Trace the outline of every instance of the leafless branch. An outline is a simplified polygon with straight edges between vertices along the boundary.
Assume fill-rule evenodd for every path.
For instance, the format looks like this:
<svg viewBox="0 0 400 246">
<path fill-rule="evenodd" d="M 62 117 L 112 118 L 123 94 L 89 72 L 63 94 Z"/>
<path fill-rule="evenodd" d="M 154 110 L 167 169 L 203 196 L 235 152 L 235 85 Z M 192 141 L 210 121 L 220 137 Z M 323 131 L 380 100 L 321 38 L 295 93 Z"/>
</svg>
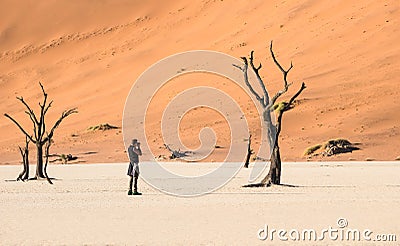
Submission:
<svg viewBox="0 0 400 246">
<path fill-rule="evenodd" d="M 273 51 L 273 41 L 271 41 L 270 45 L 270 49 L 271 55 L 275 64 L 276 64 L 282 73 L 283 75 L 284 84 L 284 88 L 276 93 L 272 99 L 270 101 L 267 107 L 271 109 L 276 102 L 278 98 L 288 91 L 288 89 L 292 84 L 287 81 L 287 78 L 288 74 L 293 67 L 292 61 L 289 68 L 290 69 L 285 70 L 277 60 Z"/>
<path fill-rule="evenodd" d="M 43 104 L 40 104 L 40 101 L 39 103 L 40 109 L 41 107 L 39 124 L 38 133 L 38 141 L 41 141 L 43 136 L 46 131 L 45 124 L 44 122 L 45 116 L 44 112 L 46 107 L 47 98 L 48 94 L 45 91 L 43 86 L 41 82 L 39 82 L 39 84 L 41 88 L 44 98 L 43 100 Z"/>
<path fill-rule="evenodd" d="M 244 72 L 244 68 L 239 65 L 235 64 L 233 64 L 231 65 L 237 68 L 243 72 Z"/>
<path fill-rule="evenodd" d="M 291 61 L 291 65 L 288 70 L 285 70 L 280 64 L 277 60 L 273 51 L 273 41 L 271 41 L 270 46 L 270 51 L 273 59 L 275 63 L 281 71 L 283 73 L 284 77 L 285 84 L 286 86 L 287 82 L 286 78 L 288 73 L 293 67 L 293 65 Z"/>
<path fill-rule="evenodd" d="M 47 93 L 45 92 L 44 87 L 40 81 L 39 84 L 42 90 L 44 96 L 47 97 Z"/>
<path fill-rule="evenodd" d="M 64 119 L 70 115 L 76 113 L 78 113 L 77 108 L 73 108 L 68 110 L 67 110 L 63 112 L 60 118 L 56 121 L 54 125 L 51 129 L 49 133 L 43 141 L 42 139 L 42 143 L 46 143 L 47 141 L 53 137 L 55 129 L 59 126 Z"/>
<path fill-rule="evenodd" d="M 256 75 L 257 79 L 259 82 L 261 88 L 262 88 L 264 95 L 264 105 L 267 105 L 269 102 L 269 96 L 264 83 L 259 73 L 259 71 L 262 67 L 262 66 L 261 62 L 258 67 L 255 67 L 254 64 L 254 51 L 251 51 L 250 56 L 250 64 L 253 70 Z"/>
<path fill-rule="evenodd" d="M 302 84 L 300 88 L 297 92 L 298 93 L 294 94 L 287 104 L 284 110 L 285 111 L 287 111 L 292 105 L 294 101 L 301 93 L 306 87 L 305 83 L 303 81 Z"/>
<path fill-rule="evenodd" d="M 28 137 L 28 139 L 32 142 L 36 144 L 36 142 L 23 128 L 18 122 L 9 115 L 7 114 L 8 113 L 4 114 L 4 116 L 10 119 L 13 123 L 17 125 L 17 126 L 26 137 Z"/>
<path fill-rule="evenodd" d="M 264 98 L 259 95 L 254 89 L 251 85 L 248 78 L 248 62 L 246 57 L 241 57 L 243 61 L 244 65 L 243 68 L 237 65 L 233 65 L 233 66 L 238 68 L 241 70 L 242 70 L 244 76 L 244 80 L 247 86 L 251 92 L 262 105 L 265 106 L 264 99 Z"/>
<path fill-rule="evenodd" d="M 37 133 L 36 128 L 37 130 L 37 124 L 34 118 L 35 118 L 33 114 L 31 112 L 27 111 L 24 112 L 29 116 L 29 117 L 33 124 L 33 129 L 35 137 L 36 140 L 37 138 Z"/>
<path fill-rule="evenodd" d="M 38 123 L 39 125 L 39 122 L 36 117 L 34 112 L 31 108 L 25 101 L 23 98 L 24 97 L 16 97 L 27 109 L 29 113 L 33 116 L 33 118 L 37 125 Z"/>
<path fill-rule="evenodd" d="M 45 116 L 47 112 L 50 107 L 52 106 L 53 100 L 51 101 L 50 102 L 44 110 L 44 114 Z"/>
</svg>

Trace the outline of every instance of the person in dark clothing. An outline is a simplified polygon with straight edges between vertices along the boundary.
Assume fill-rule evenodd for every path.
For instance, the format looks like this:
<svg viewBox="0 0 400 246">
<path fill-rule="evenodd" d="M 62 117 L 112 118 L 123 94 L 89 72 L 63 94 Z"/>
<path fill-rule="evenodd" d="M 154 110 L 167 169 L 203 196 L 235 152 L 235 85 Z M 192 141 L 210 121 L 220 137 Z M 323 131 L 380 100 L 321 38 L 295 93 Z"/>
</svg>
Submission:
<svg viewBox="0 0 400 246">
<path fill-rule="evenodd" d="M 140 148 L 140 143 L 137 139 L 133 139 L 131 144 L 128 148 L 128 152 L 130 161 L 127 174 L 130 178 L 129 188 L 128 195 L 141 195 L 141 194 L 137 189 L 137 182 L 139 175 L 140 171 L 139 170 L 139 158 L 142 154 L 142 152 Z M 132 193 L 132 188 L 133 182 L 134 180 L 134 190 Z"/>
</svg>

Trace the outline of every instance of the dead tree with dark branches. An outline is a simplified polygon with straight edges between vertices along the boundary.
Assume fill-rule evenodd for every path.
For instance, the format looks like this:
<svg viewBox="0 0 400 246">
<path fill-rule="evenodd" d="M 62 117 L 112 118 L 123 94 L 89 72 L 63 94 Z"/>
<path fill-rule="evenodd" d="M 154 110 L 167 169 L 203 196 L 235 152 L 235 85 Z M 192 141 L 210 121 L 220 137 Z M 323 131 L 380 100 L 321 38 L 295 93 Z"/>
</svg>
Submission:
<svg viewBox="0 0 400 246">
<path fill-rule="evenodd" d="M 281 131 L 283 113 L 294 107 L 294 101 L 302 92 L 306 87 L 304 81 L 298 91 L 292 96 L 288 102 L 281 102 L 277 103 L 278 98 L 287 92 L 292 83 L 289 83 L 287 79 L 288 74 L 293 67 L 291 62 L 289 69 L 284 69 L 277 60 L 273 51 L 272 40 L 270 46 L 270 52 L 275 64 L 283 74 L 283 88 L 279 91 L 271 98 L 270 98 L 265 86 L 263 79 L 261 77 L 259 72 L 262 67 L 261 62 L 257 68 L 254 64 L 254 51 L 251 51 L 249 59 L 246 57 L 240 57 L 243 61 L 243 66 L 235 65 L 234 66 L 240 69 L 243 73 L 245 83 L 251 92 L 263 108 L 263 120 L 268 130 L 267 134 L 268 134 L 267 138 L 272 148 L 270 168 L 268 174 L 264 177 L 260 183 L 245 185 L 245 187 L 256 187 L 269 186 L 272 184 L 280 184 L 281 174 L 281 161 L 279 143 L 279 135 Z M 262 97 L 257 93 L 249 82 L 248 70 L 249 66 L 255 74 L 263 93 Z M 271 112 L 275 110 L 276 123 L 274 124 L 271 117 Z"/>
<path fill-rule="evenodd" d="M 24 99 L 23 97 L 17 97 L 18 100 L 25 106 L 26 110 L 25 112 L 29 117 L 33 125 L 33 135 L 28 134 L 28 133 L 14 118 L 7 114 L 4 114 L 4 116 L 10 119 L 20 130 L 26 137 L 29 141 L 35 144 L 37 152 L 37 160 L 36 173 L 34 179 L 47 179 L 51 183 L 50 179 L 48 177 L 45 169 L 43 163 L 43 149 L 47 143 L 48 144 L 46 148 L 46 162 L 47 164 L 48 152 L 51 144 L 51 140 L 53 137 L 55 131 L 64 119 L 73 114 L 78 112 L 76 108 L 69 109 L 63 112 L 59 118 L 50 129 L 49 132 L 46 127 L 45 116 L 49 109 L 52 105 L 53 101 L 48 102 L 48 95 L 45 91 L 43 85 L 39 82 L 43 95 L 43 102 L 39 104 L 40 109 L 40 113 L 39 118 L 32 109 Z M 25 175 L 29 176 L 29 169 L 27 169 Z M 26 163 L 29 163 L 28 159 Z"/>
</svg>

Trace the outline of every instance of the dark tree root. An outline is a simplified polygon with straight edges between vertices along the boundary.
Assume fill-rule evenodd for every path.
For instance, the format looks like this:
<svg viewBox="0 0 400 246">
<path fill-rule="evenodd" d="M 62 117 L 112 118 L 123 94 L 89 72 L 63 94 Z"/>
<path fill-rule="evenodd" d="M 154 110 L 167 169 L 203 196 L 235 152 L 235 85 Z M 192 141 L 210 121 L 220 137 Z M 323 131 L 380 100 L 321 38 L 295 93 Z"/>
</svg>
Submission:
<svg viewBox="0 0 400 246">
<path fill-rule="evenodd" d="M 270 187 L 273 183 L 270 177 L 270 175 L 267 175 L 261 182 L 257 183 L 249 184 L 241 186 L 245 188 L 262 187 Z"/>
<path fill-rule="evenodd" d="M 31 177 L 33 178 L 22 179 L 16 178 L 18 179 L 13 179 L 3 180 L 6 182 L 16 182 L 20 181 L 25 182 L 33 180 L 43 181 L 46 180 L 51 184 L 53 184 L 52 181 L 53 180 L 59 180 L 61 179 L 54 178 L 38 177 Z"/>
<path fill-rule="evenodd" d="M 245 188 L 261 187 L 270 187 L 271 185 L 271 183 L 255 183 L 253 184 L 249 184 L 241 186 Z"/>
<path fill-rule="evenodd" d="M 271 187 L 272 185 L 281 186 L 295 188 L 301 187 L 297 185 L 283 184 L 273 184 L 270 182 L 268 183 L 257 183 L 244 185 L 241 187 L 246 188 L 263 187 Z"/>
<path fill-rule="evenodd" d="M 39 177 L 32 177 L 34 178 L 30 178 L 26 180 L 46 180 L 51 184 L 53 184 L 52 180 L 58 180 L 57 178 L 53 178 Z"/>
</svg>

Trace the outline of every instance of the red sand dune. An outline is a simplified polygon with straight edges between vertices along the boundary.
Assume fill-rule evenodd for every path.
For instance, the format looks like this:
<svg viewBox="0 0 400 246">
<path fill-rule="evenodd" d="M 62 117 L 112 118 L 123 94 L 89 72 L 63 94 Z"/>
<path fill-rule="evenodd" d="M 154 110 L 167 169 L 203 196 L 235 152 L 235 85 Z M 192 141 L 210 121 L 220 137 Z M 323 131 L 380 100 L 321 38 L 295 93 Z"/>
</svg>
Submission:
<svg viewBox="0 0 400 246">
<path fill-rule="evenodd" d="M 38 81 L 43 83 L 54 103 L 49 114 L 49 125 L 65 108 L 78 107 L 80 113 L 65 120 L 56 134 L 53 152 L 79 155 L 90 150 L 99 153 L 82 157 L 87 162 L 109 162 L 126 161 L 121 131 L 87 132 L 87 127 L 103 123 L 121 126 L 124 103 L 132 84 L 146 68 L 164 57 L 180 52 L 196 49 L 216 50 L 237 57 L 248 55 L 251 50 L 255 50 L 256 59 L 263 63 L 262 75 L 271 94 L 282 87 L 281 74 L 272 62 L 268 49 L 269 41 L 274 39 L 274 49 L 279 60 L 287 67 L 293 60 L 294 68 L 288 76 L 294 83 L 284 100 L 291 96 L 304 80 L 308 87 L 301 96 L 299 105 L 284 115 L 281 149 L 284 161 L 302 160 L 305 147 L 334 138 L 342 137 L 361 144 L 361 150 L 329 158 L 325 160 L 362 160 L 369 158 L 380 160 L 393 160 L 399 155 L 400 115 L 400 62 L 399 1 L 273 1 L 122 1 L 10 1 L 0 0 L 0 112 L 11 114 L 30 130 L 30 123 L 14 96 L 22 96 L 35 107 L 41 98 Z M 189 113 L 182 122 L 181 133 L 184 142 L 193 148 L 198 144 L 197 131 L 205 125 L 214 126 L 219 137 L 218 144 L 227 146 L 229 138 L 223 121 L 209 121 L 207 109 L 195 113 Z M 0 117 L 0 164 L 16 164 L 20 160 L 17 145 L 23 144 L 24 138 L 13 124 L 4 117 Z M 150 115 L 154 148 L 165 154 L 165 150 L 158 149 L 163 143 L 156 131 L 159 127 L 158 118 L 162 109 L 155 107 Z M 159 93 L 159 103 L 166 103 L 169 97 L 185 88 L 176 82 L 172 93 Z M 260 137 L 260 129 L 254 129 L 256 144 Z M 226 87 L 235 98 L 241 92 Z M 255 114 L 249 111 L 249 117 L 255 120 Z M 242 105 L 247 106 L 247 99 L 242 99 Z M 193 84 L 200 83 L 193 78 Z"/>
</svg>

